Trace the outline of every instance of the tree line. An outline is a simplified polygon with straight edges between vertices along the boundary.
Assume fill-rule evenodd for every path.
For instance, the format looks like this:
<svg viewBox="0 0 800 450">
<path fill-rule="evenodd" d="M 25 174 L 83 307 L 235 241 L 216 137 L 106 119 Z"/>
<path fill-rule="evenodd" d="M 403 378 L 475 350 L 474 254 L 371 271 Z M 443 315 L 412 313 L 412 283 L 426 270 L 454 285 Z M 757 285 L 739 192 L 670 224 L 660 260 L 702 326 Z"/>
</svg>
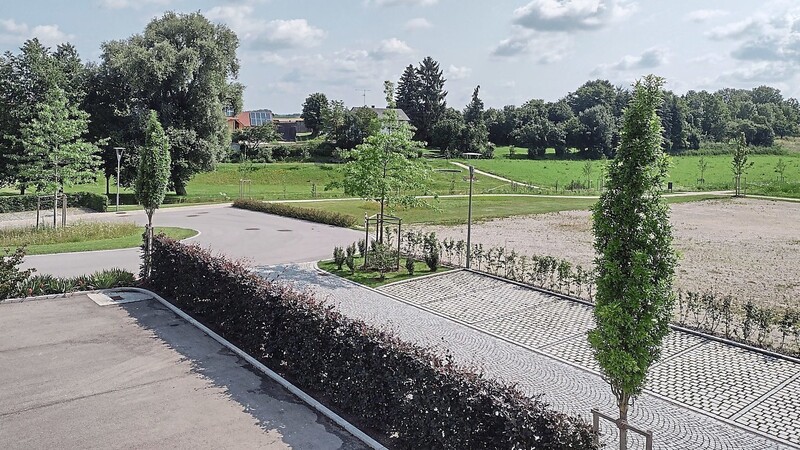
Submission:
<svg viewBox="0 0 800 450">
<path fill-rule="evenodd" d="M 243 86 L 235 81 L 239 68 L 236 52 L 239 38 L 224 25 L 213 24 L 199 13 L 183 14 L 169 12 L 150 22 L 142 32 L 125 39 L 102 43 L 100 62 L 83 62 L 72 44 L 61 44 L 53 51 L 34 38 L 25 42 L 18 53 L 7 52 L 0 57 L 0 100 L 5 106 L 0 112 L 0 185 L 15 186 L 23 193 L 29 190 L 51 192 L 64 186 L 93 180 L 97 169 L 103 168 L 107 182 L 117 169 L 116 147 L 125 147 L 121 177 L 122 185 L 133 185 L 140 149 L 144 147 L 151 110 L 155 112 L 168 140 L 171 155 L 169 185 L 178 195 L 185 195 L 185 185 L 194 173 L 210 169 L 224 154 L 231 141 L 222 108 L 241 109 Z"/>
<path fill-rule="evenodd" d="M 631 89 L 613 85 L 609 80 L 590 80 L 557 101 L 549 102 L 533 98 L 520 106 L 510 105 L 485 109 L 479 94 L 480 85 L 475 88 L 471 101 L 463 110 L 449 107 L 446 101 L 445 79 L 437 61 L 427 56 L 416 66 L 408 65 L 398 81 L 395 99 L 397 106 L 407 114 L 415 133 L 414 138 L 442 151 L 447 156 L 455 156 L 468 152 L 491 157 L 494 146 L 515 146 L 527 150 L 529 157 L 542 157 L 549 148 L 555 149 L 556 157 L 565 157 L 572 152 L 583 158 L 612 158 L 619 144 L 623 112 L 632 97 Z M 746 145 L 773 146 L 776 137 L 800 136 L 800 102 L 793 98 L 784 98 L 778 89 L 766 85 L 750 89 L 725 88 L 714 92 L 692 90 L 682 95 L 664 90 L 663 102 L 658 109 L 665 151 L 698 150 L 703 142 L 727 142 L 744 134 Z M 353 148 L 376 129 L 368 110 L 345 111 L 342 102 L 329 102 L 323 93 L 309 95 L 303 106 L 303 118 L 316 134 L 326 133 L 332 143 L 344 148 Z"/>
</svg>

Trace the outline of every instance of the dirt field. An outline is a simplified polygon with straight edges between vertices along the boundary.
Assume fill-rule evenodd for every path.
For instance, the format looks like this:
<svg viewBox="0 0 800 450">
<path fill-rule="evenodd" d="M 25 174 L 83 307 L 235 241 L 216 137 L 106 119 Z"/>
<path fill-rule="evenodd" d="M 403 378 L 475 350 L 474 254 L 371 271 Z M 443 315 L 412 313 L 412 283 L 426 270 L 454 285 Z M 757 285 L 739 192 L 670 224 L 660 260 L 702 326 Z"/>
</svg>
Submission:
<svg viewBox="0 0 800 450">
<path fill-rule="evenodd" d="M 800 307 L 800 203 L 795 203 L 750 199 L 731 199 L 684 203 L 672 205 L 671 220 L 673 225 L 674 245 L 679 254 L 679 264 L 676 270 L 675 287 L 685 290 L 701 291 L 712 289 L 719 293 L 730 294 L 740 302 L 750 298 L 763 304 L 778 307 L 789 306 Z M 594 257 L 590 211 L 569 211 L 540 215 L 493 220 L 473 225 L 472 241 L 487 246 L 503 246 L 523 254 L 552 255 L 590 268 Z M 466 226 L 442 227 L 423 227 L 427 231 L 435 231 L 440 238 L 466 239 Z"/>
</svg>

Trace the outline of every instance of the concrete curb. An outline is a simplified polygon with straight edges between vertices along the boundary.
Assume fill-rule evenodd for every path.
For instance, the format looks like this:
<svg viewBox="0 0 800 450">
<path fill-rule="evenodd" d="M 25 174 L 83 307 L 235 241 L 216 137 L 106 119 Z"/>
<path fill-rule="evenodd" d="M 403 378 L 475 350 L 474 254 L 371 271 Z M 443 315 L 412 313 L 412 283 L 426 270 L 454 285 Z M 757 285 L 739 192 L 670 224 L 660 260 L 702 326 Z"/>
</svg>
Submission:
<svg viewBox="0 0 800 450">
<path fill-rule="evenodd" d="M 373 449 L 378 450 L 389 450 L 380 443 L 304 392 L 254 358 L 196 320 L 154 292 L 140 288 L 124 288 L 130 291 L 138 292 L 143 294 L 150 295 L 173 312 L 202 331 L 210 337 L 233 352 L 273 380 L 277 382 L 293 394 L 310 406 L 337 424 Z"/>
</svg>

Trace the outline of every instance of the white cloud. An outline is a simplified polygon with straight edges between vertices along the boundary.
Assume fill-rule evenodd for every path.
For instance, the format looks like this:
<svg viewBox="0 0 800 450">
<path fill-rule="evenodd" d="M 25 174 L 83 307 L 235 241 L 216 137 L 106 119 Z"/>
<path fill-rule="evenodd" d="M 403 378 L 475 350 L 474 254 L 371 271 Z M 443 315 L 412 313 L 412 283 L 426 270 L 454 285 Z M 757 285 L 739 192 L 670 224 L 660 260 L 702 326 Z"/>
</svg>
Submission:
<svg viewBox="0 0 800 450">
<path fill-rule="evenodd" d="M 405 29 L 410 30 L 419 30 L 432 28 L 432 24 L 427 19 L 420 17 L 414 18 L 407 21 L 405 25 Z"/>
<path fill-rule="evenodd" d="M 446 71 L 445 75 L 448 80 L 456 80 L 468 78 L 472 74 L 472 69 L 468 67 L 459 67 L 451 64 Z"/>
<path fill-rule="evenodd" d="M 597 67 L 592 71 L 592 75 L 605 75 L 610 73 L 645 70 L 655 68 L 667 63 L 667 51 L 660 48 L 651 48 L 636 56 L 630 55 L 625 55 L 622 59 L 615 63 L 601 65 Z"/>
<path fill-rule="evenodd" d="M 100 0 L 99 3 L 101 7 L 109 9 L 123 9 L 130 8 L 139 9 L 147 5 L 156 5 L 165 6 L 173 2 L 173 0 Z"/>
<path fill-rule="evenodd" d="M 391 38 L 386 40 L 381 41 L 376 48 L 369 52 L 370 57 L 377 59 L 385 59 L 400 55 L 404 55 L 412 53 L 414 51 L 405 42 L 396 38 Z"/>
<path fill-rule="evenodd" d="M 758 34 L 762 28 L 762 21 L 750 18 L 743 20 L 716 27 L 705 34 L 710 38 L 715 40 L 736 39 L 745 37 L 749 35 Z"/>
<path fill-rule="evenodd" d="M 389 6 L 430 6 L 438 3 L 438 0 L 366 0 L 366 5 Z"/>
<path fill-rule="evenodd" d="M 702 9 L 698 10 L 695 10 L 688 13 L 683 18 L 688 21 L 697 23 L 701 23 L 705 22 L 728 15 L 729 13 L 728 11 L 717 9 Z"/>
<path fill-rule="evenodd" d="M 268 21 L 254 17 L 254 8 L 246 3 L 241 5 L 221 6 L 214 7 L 205 14 L 211 20 L 225 23 L 235 31 L 244 44 L 252 48 L 264 50 L 276 50 L 286 48 L 306 48 L 313 47 L 319 44 L 326 34 L 324 30 L 310 25 L 305 19 L 275 20 Z"/>
<path fill-rule="evenodd" d="M 572 41 L 570 37 L 562 33 L 538 33 L 523 29 L 518 27 L 510 37 L 501 41 L 492 49 L 491 54 L 496 57 L 507 58 L 516 58 L 531 55 L 535 63 L 542 64 L 549 64 L 560 60 L 566 55 L 570 48 Z"/>
<path fill-rule="evenodd" d="M 527 28 L 539 31 L 568 31 L 591 30 L 605 27 L 627 17 L 635 11 L 636 4 L 620 0 L 534 0 L 526 5 L 518 8 L 513 13 L 513 23 Z"/>
<path fill-rule="evenodd" d="M 32 27 L 25 23 L 17 22 L 12 19 L 2 19 L 0 22 L 0 41 L 11 43 L 21 43 L 29 39 L 38 38 L 41 43 L 46 46 L 54 46 L 68 41 L 74 38 L 74 36 L 61 31 L 58 25 L 38 25 Z"/>
</svg>

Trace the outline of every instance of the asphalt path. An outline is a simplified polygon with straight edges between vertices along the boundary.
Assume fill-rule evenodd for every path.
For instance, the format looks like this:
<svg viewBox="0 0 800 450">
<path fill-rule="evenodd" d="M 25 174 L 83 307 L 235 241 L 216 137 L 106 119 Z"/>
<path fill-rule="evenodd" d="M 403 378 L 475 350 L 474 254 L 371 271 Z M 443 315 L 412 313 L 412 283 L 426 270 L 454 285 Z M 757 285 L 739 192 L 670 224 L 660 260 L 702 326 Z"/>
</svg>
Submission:
<svg viewBox="0 0 800 450">
<path fill-rule="evenodd" d="M 249 265 L 267 265 L 306 262 L 329 258 L 334 247 L 349 245 L 363 236 L 359 231 L 233 208 L 228 205 L 207 205 L 157 210 L 154 216 L 154 225 L 190 228 L 200 231 L 199 235 L 186 241 L 197 244 L 214 252 L 245 261 Z M 139 249 L 122 249 L 117 250 L 68 253 L 49 255 L 35 255 L 26 257 L 23 266 L 35 268 L 38 273 L 59 276 L 73 276 L 90 273 L 106 268 L 116 267 L 138 272 L 140 258 Z M 80 220 L 103 221 L 126 221 L 144 225 L 147 216 L 141 211 L 122 213 L 102 213 L 80 216 Z"/>
</svg>

